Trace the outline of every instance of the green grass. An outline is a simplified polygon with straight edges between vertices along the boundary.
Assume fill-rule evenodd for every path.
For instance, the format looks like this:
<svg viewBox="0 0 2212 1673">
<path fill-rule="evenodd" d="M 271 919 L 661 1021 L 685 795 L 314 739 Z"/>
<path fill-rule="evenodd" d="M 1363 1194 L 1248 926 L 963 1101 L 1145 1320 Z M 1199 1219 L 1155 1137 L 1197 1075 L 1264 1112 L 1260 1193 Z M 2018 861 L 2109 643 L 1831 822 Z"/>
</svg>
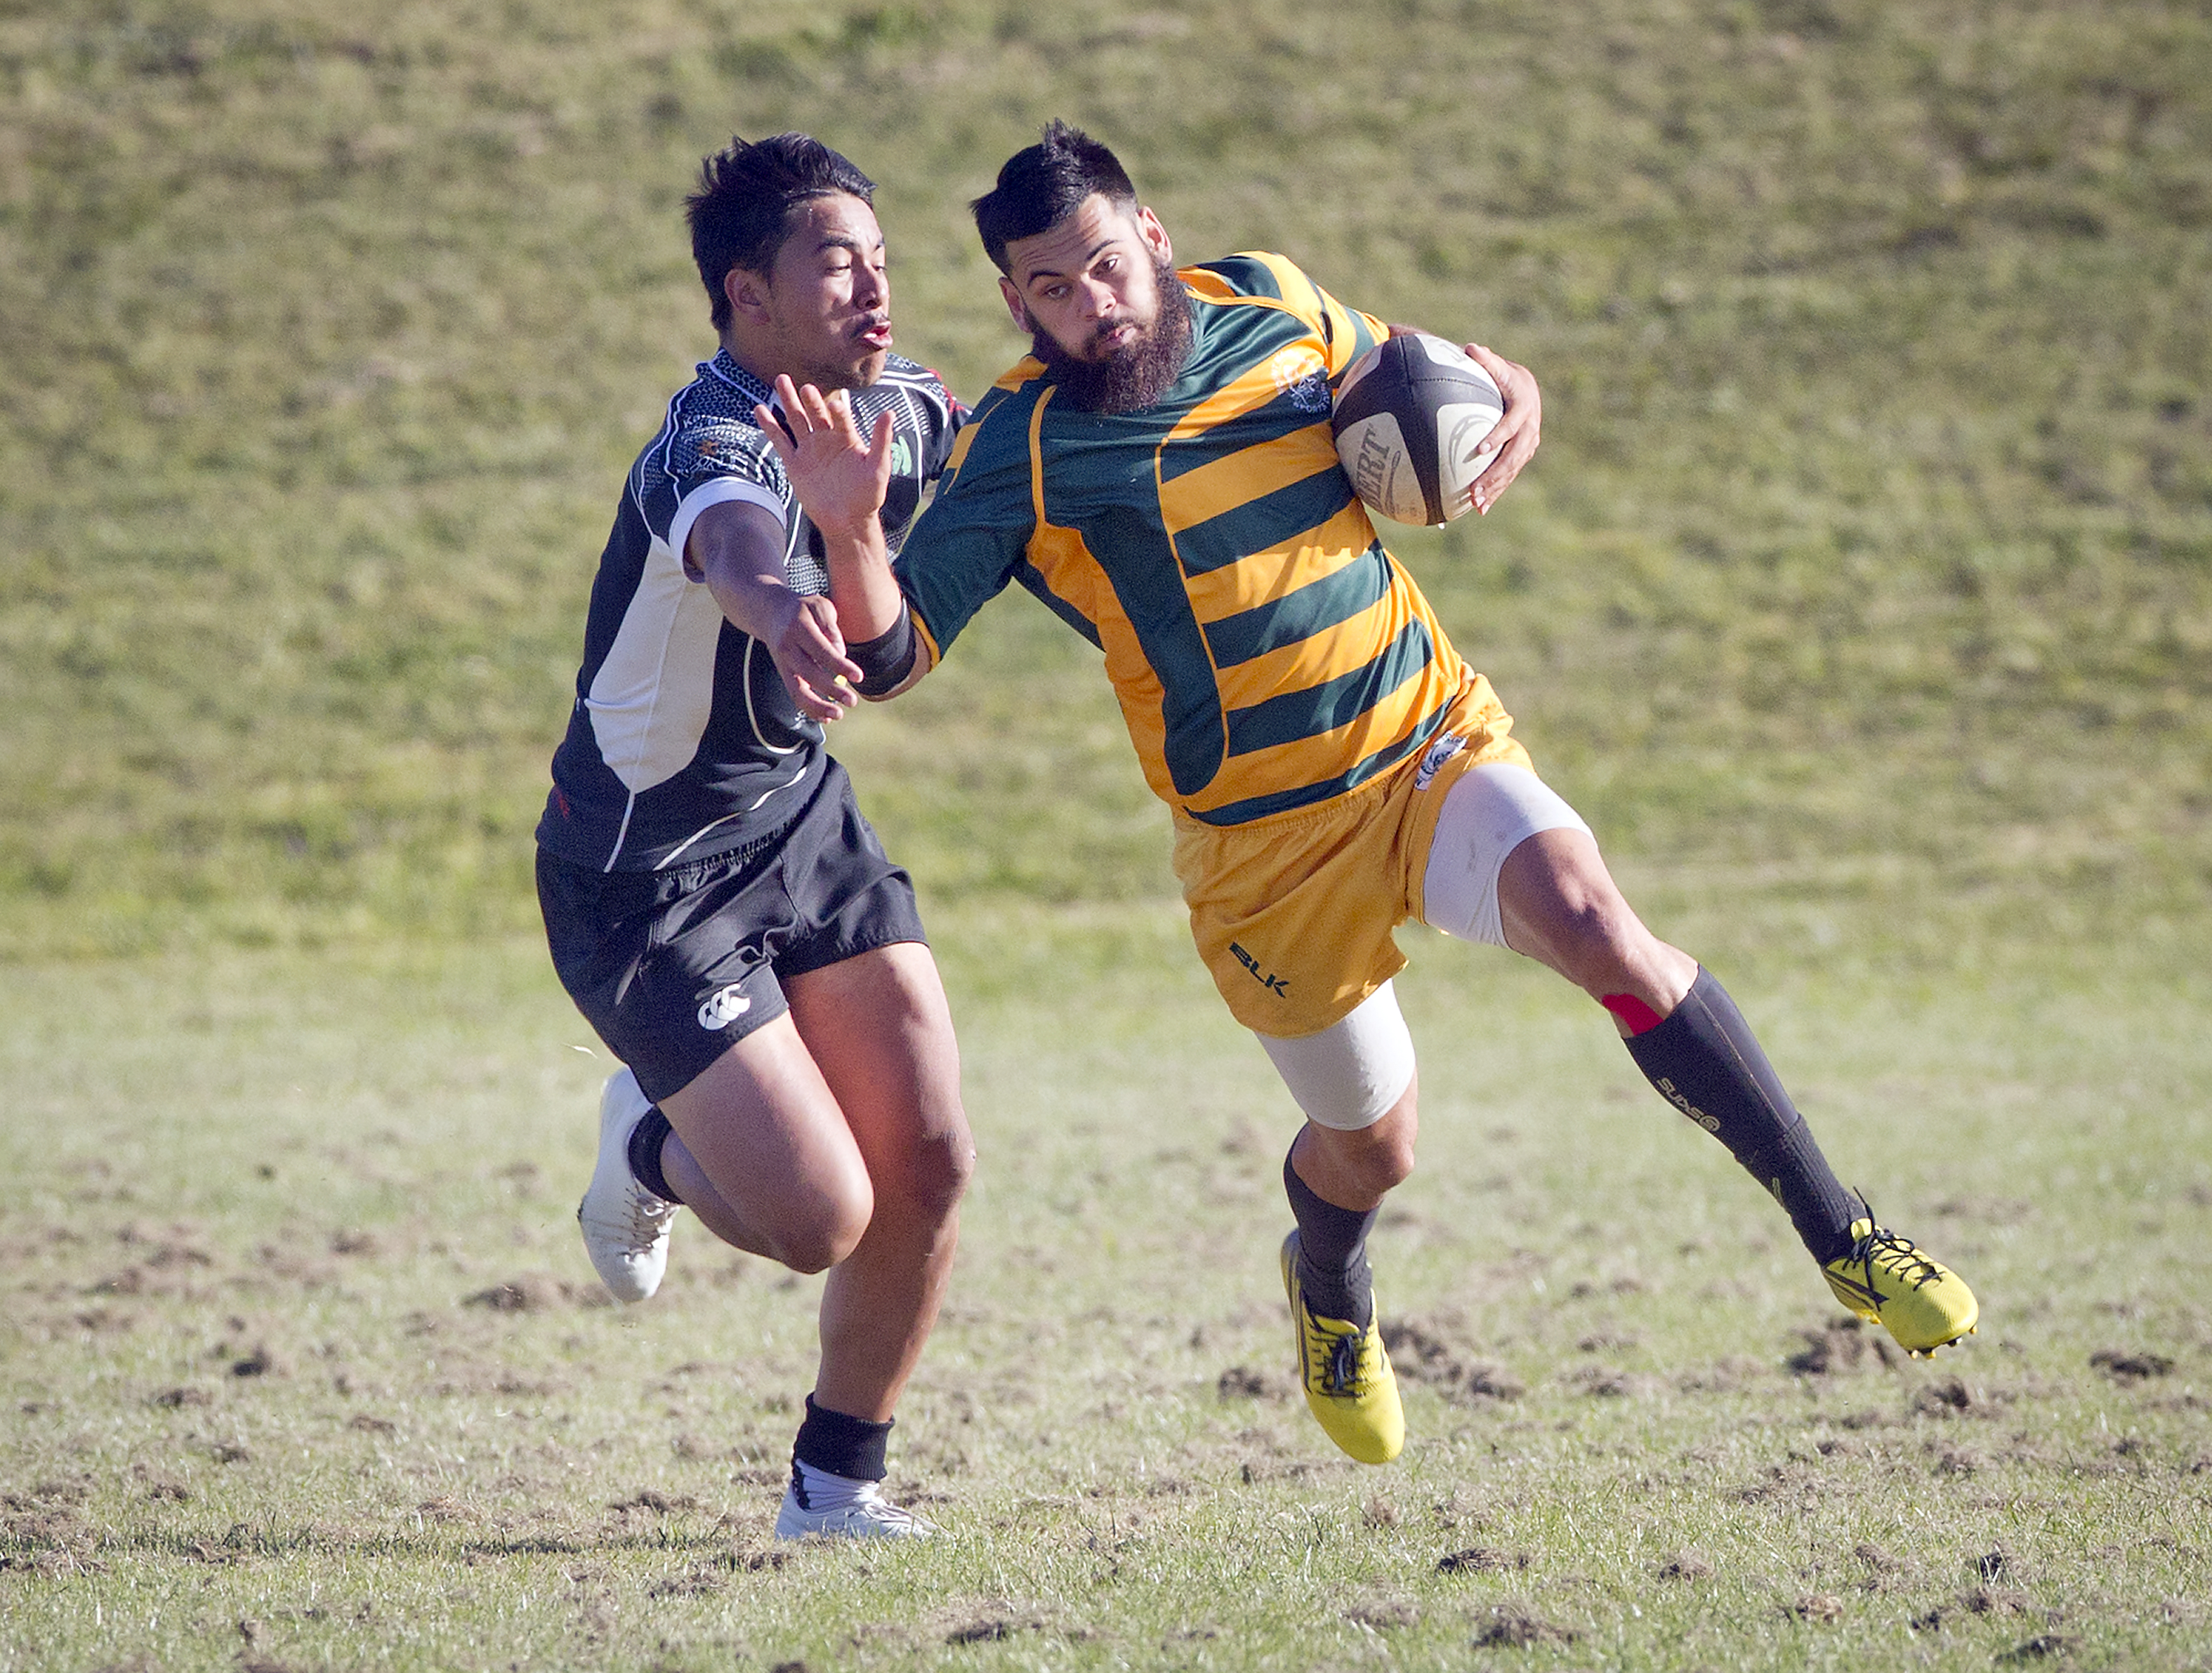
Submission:
<svg viewBox="0 0 2212 1673">
<path fill-rule="evenodd" d="M 1405 3 L 1347 30 L 1338 10 L 1229 1 L 1069 15 L 987 3 L 342 8 L 325 0 L 0 9 L 0 696 L 15 721 L 0 776 L 0 948 L 17 957 L 525 927 L 528 838 L 573 676 L 583 597 L 622 470 L 708 338 L 677 213 L 696 158 L 732 129 L 817 128 L 881 177 L 904 346 L 975 393 L 1018 349 L 960 208 L 1046 114 L 1067 113 L 1117 142 L 1189 256 L 1276 246 L 1361 306 L 1486 338 L 1536 367 L 1548 391 L 1546 452 L 1498 512 L 1478 526 L 1399 541 L 1453 629 L 1611 845 L 1704 874 L 1765 867 L 1776 889 L 1869 891 L 1930 930 L 1913 958 L 1942 963 L 2052 899 L 2172 955 L 2212 875 L 2205 791 L 2212 615 L 2212 34 L 2193 7 L 1785 3 L 1516 9 Z M 934 694 L 848 742 L 890 834 L 945 893 L 1121 900 L 1164 893 L 1158 831 L 1083 651 L 1024 601 L 991 613 Z"/>
<path fill-rule="evenodd" d="M 0 1668 L 884 1666 L 2208 1666 L 2203 1256 L 2212 1211 L 2205 962 L 2212 892 L 2212 33 L 2199 6 L 1806 1 L 1039 8 L 975 1 L 339 6 L 331 0 L 0 6 Z M 709 341 L 678 215 L 696 158 L 734 130 L 815 130 L 879 178 L 902 345 L 972 396 L 1017 352 L 961 206 L 1054 113 L 1118 146 L 1188 257 L 1276 247 L 1359 306 L 1492 343 L 1544 381 L 1545 451 L 1492 517 L 1395 543 L 1654 924 L 1732 984 L 1850 1179 L 1976 1282 L 1984 1333 L 1937 1364 L 1886 1364 L 1835 1315 L 1770 1205 L 1644 1090 L 1586 1004 L 1543 975 L 1416 931 L 1403 996 L 1424 1053 L 1425 1162 L 1377 1236 L 1385 1310 L 1405 1326 L 1413 1446 L 1389 1472 L 1339 1463 L 1291 1396 L 1273 1262 L 1291 1106 L 1188 955 L 1152 803 L 1087 649 L 1024 600 L 990 610 L 915 694 L 840 725 L 865 803 L 921 881 L 953 993 L 982 1160 L 951 1307 L 901 1415 L 894 1481 L 961 1536 L 928 1552 L 782 1551 L 766 1535 L 812 1348 L 813 1288 L 682 1229 L 666 1294 L 642 1311 L 599 1306 L 571 1226 L 603 1060 L 543 966 L 528 841 L 571 691 L 586 591 L 622 471 Z"/>
<path fill-rule="evenodd" d="M 1251 1045 L 1215 1012 L 1166 912 L 1027 909 L 944 914 L 981 1163 L 948 1312 L 900 1416 L 892 1482 L 959 1537 L 927 1552 L 785 1551 L 767 1537 L 811 1354 L 815 1288 L 680 1227 L 664 1294 L 634 1312 L 601 1304 L 569 1221 L 602 1070 L 529 942 L 358 956 L 238 953 L 93 967 L 80 989 L 8 973 L 5 1325 L 0 1327 L 0 1667 L 659 1667 L 1486 1664 L 1485 1633 L 1552 1629 L 1528 1666 L 1972 1666 L 2051 1634 L 2078 1666 L 2202 1665 L 2212 1326 L 2192 1281 L 2212 1215 L 2202 983 L 1882 998 L 1816 980 L 1753 1007 L 1844 1167 L 1974 1279 L 1989 1307 L 1983 1336 L 1935 1363 L 1884 1363 L 1836 1314 L 1779 1218 L 1718 1150 L 1650 1097 L 1589 1009 L 1531 969 L 1426 940 L 1404 991 L 1425 1052 L 1426 1167 L 1395 1197 L 1376 1245 L 1387 1316 L 1408 1327 L 1409 1452 L 1388 1471 L 1341 1461 L 1295 1402 L 1272 1255 L 1285 1219 L 1275 1175 L 1293 1118 Z"/>
</svg>

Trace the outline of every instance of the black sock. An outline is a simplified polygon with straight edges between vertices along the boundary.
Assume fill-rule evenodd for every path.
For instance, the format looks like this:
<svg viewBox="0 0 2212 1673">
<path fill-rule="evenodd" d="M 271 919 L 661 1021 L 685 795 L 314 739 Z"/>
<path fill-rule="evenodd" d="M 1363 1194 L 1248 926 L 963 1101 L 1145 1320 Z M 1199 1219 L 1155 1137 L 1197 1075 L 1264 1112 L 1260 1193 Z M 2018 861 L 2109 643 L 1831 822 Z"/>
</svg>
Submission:
<svg viewBox="0 0 2212 1673">
<path fill-rule="evenodd" d="M 1380 1209 L 1357 1211 L 1333 1204 L 1318 1197 L 1298 1175 L 1286 1155 L 1284 1168 L 1285 1185 L 1299 1231 L 1298 1279 L 1308 1309 L 1320 1317 L 1344 1320 L 1364 1331 L 1373 1318 L 1371 1270 L 1364 1252 L 1364 1240 Z"/>
<path fill-rule="evenodd" d="M 1701 967 L 1690 992 L 1664 1021 L 1625 1041 L 1633 1059 L 1663 1096 L 1717 1138 L 1785 1209 L 1807 1249 L 1824 1264 L 1850 1251 L 1849 1227 L 1863 1211 L 1861 1204 L 1841 1186 L 1747 1023 L 1722 985 Z"/>
<path fill-rule="evenodd" d="M 860 1419 L 818 1405 L 811 1392 L 805 1398 L 805 1414 L 794 1443 L 793 1458 L 814 1469 L 854 1480 L 882 1481 L 887 1473 L 887 1442 L 895 1420 L 875 1421 Z"/>
<path fill-rule="evenodd" d="M 638 1122 L 628 1143 L 628 1160 L 633 1177 L 648 1191 L 671 1203 L 680 1201 L 666 1182 L 661 1163 L 662 1146 L 673 1130 L 659 1106 L 654 1105 Z"/>
</svg>

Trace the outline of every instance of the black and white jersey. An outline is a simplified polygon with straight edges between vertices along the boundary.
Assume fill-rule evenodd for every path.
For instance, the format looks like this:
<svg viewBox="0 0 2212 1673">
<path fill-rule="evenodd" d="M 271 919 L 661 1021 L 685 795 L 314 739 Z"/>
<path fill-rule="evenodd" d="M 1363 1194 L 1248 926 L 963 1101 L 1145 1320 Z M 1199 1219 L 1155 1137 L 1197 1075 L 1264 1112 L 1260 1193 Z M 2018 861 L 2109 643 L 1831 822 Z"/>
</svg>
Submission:
<svg viewBox="0 0 2212 1673">
<path fill-rule="evenodd" d="M 818 595 L 829 587 L 819 538 L 797 505 L 785 472 L 752 415 L 756 403 L 775 405 L 772 391 L 723 352 L 697 367 L 697 378 L 671 401 L 663 427 L 634 465 L 592 586 L 582 664 L 568 730 L 553 760 L 553 788 L 537 833 L 539 845 L 563 859 L 605 870 L 644 870 L 707 858 L 774 835 L 803 802 L 823 770 L 823 727 L 797 710 L 765 647 L 729 622 L 683 554 L 693 524 L 707 507 L 733 500 L 757 504 L 777 516 L 786 530 L 785 574 L 795 591 Z M 942 472 L 965 413 L 932 371 L 891 355 L 878 383 L 852 393 L 855 419 L 864 437 L 886 409 L 894 415 L 892 474 L 882 518 L 894 552 L 919 507 L 925 487 Z"/>
</svg>

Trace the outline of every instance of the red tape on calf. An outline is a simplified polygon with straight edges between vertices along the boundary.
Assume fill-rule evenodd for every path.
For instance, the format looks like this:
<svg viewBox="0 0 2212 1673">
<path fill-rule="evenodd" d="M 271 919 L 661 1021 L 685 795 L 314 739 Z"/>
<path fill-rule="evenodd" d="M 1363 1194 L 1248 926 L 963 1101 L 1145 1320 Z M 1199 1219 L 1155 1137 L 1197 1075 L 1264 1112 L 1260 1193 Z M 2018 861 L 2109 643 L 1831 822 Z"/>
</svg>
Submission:
<svg viewBox="0 0 2212 1673">
<path fill-rule="evenodd" d="M 1601 997 L 1601 1003 L 1628 1028 L 1632 1035 L 1640 1035 L 1658 1026 L 1664 1020 L 1650 1007 L 1638 997 L 1629 994 L 1613 994 Z"/>
</svg>

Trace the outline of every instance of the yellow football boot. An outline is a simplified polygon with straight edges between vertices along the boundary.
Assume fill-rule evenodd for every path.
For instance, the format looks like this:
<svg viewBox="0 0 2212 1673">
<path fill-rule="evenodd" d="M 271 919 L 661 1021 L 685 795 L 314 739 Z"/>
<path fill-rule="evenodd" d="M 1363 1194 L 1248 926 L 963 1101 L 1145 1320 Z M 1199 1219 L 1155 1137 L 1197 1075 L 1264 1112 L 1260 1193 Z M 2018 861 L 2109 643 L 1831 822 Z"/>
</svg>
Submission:
<svg viewBox="0 0 2212 1673">
<path fill-rule="evenodd" d="M 1349 1322 L 1318 1317 L 1306 1307 L 1297 1274 L 1298 1237 L 1295 1230 L 1285 1240 L 1280 1254 L 1281 1269 L 1297 1338 L 1301 1379 L 1310 1409 L 1333 1441 L 1353 1459 L 1373 1465 L 1390 1463 L 1402 1449 L 1406 1428 L 1395 1379 L 1376 1320 L 1363 1331 Z"/>
<path fill-rule="evenodd" d="M 1849 1254 L 1826 1264 L 1822 1270 L 1832 1293 L 1844 1306 L 1868 1322 L 1879 1322 L 1912 1355 L 1926 1355 L 1977 1330 L 1979 1304 L 1966 1283 L 1905 1238 L 1879 1226 L 1869 1216 L 1855 1221 L 1849 1230 L 1854 1244 Z"/>
</svg>

